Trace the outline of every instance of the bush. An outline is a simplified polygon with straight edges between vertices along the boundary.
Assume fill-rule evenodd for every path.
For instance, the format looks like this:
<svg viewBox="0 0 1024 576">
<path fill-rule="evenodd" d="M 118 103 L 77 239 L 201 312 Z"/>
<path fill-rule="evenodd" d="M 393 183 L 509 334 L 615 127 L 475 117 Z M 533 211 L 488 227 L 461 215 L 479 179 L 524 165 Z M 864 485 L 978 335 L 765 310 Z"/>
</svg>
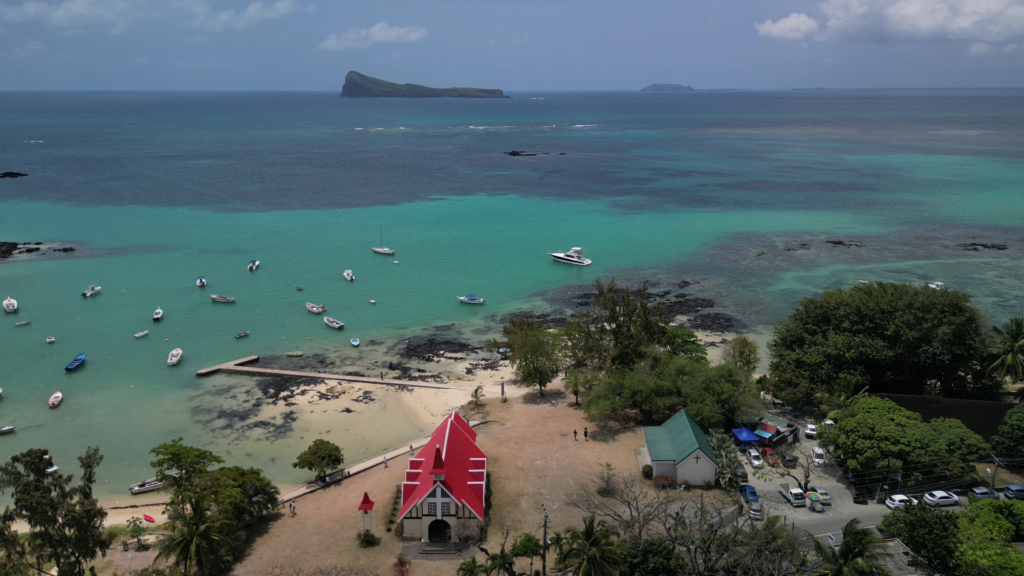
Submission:
<svg viewBox="0 0 1024 576">
<path fill-rule="evenodd" d="M 678 486 L 677 480 L 674 476 L 670 475 L 662 475 L 654 477 L 654 483 L 655 487 L 660 488 L 674 488 Z"/>
<path fill-rule="evenodd" d="M 410 566 L 410 561 L 408 557 L 404 554 L 399 553 L 396 557 L 396 561 L 393 566 L 394 566 L 394 571 L 397 576 L 407 576 L 409 572 Z"/>
<path fill-rule="evenodd" d="M 375 545 L 377 542 L 377 540 L 370 530 L 363 530 L 358 533 L 357 538 L 360 544 L 360 547 L 367 547 Z"/>
<path fill-rule="evenodd" d="M 642 466 L 642 474 L 643 478 L 649 480 L 653 478 L 653 468 L 650 464 Z"/>
<path fill-rule="evenodd" d="M 395 526 L 393 531 L 397 538 L 402 539 L 404 536 L 404 524 L 400 522 L 395 525 Z"/>
</svg>

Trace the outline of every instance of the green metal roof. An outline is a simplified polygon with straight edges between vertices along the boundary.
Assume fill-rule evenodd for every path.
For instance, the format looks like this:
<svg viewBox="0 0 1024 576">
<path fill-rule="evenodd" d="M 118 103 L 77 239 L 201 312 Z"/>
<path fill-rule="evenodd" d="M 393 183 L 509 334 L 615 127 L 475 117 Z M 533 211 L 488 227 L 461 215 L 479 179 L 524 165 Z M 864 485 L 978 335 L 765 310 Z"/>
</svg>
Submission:
<svg viewBox="0 0 1024 576">
<path fill-rule="evenodd" d="M 789 428 L 789 423 L 786 421 L 778 418 L 770 417 L 766 417 L 763 419 L 773 423 L 779 427 L 785 428 Z"/>
<path fill-rule="evenodd" d="M 659 427 L 642 427 L 651 461 L 671 461 L 677 465 L 699 449 L 717 465 L 717 460 L 707 441 L 705 434 L 701 429 L 683 409 Z"/>
</svg>

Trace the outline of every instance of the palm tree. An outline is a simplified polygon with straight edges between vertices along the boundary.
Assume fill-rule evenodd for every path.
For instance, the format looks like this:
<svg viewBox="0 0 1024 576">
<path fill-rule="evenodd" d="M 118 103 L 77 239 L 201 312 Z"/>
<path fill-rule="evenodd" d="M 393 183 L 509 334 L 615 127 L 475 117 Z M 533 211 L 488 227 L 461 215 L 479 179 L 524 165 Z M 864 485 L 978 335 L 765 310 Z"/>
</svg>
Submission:
<svg viewBox="0 0 1024 576">
<path fill-rule="evenodd" d="M 708 443 L 714 454 L 717 459 L 721 459 L 723 455 L 729 452 L 735 453 L 735 449 L 733 445 L 732 437 L 716 430 L 707 437 Z"/>
<path fill-rule="evenodd" d="M 471 557 L 460 564 L 457 570 L 457 576 L 483 576 L 486 572 L 486 565 L 478 563 L 475 557 Z"/>
<path fill-rule="evenodd" d="M 1024 318 L 1018 318 L 1009 319 L 1002 327 L 992 326 L 992 334 L 988 351 L 995 359 L 988 369 L 989 373 L 998 373 L 1001 380 L 1009 376 L 1013 382 L 1024 379 Z"/>
<path fill-rule="evenodd" d="M 740 461 L 734 449 L 724 453 L 720 456 L 716 454 L 718 461 L 718 467 L 716 473 L 716 478 L 723 488 L 730 489 L 738 488 L 741 483 L 741 479 L 738 470 L 740 466 Z"/>
<path fill-rule="evenodd" d="M 851 519 L 843 528 L 841 545 L 837 549 L 816 539 L 814 543 L 816 554 L 824 563 L 823 567 L 810 573 L 814 576 L 892 576 L 891 572 L 884 566 L 884 561 L 892 555 L 885 550 L 883 541 L 875 536 L 869 529 L 861 528 L 859 519 Z"/>
<path fill-rule="evenodd" d="M 174 506 L 167 515 L 172 527 L 170 534 L 158 542 L 156 546 L 159 552 L 155 561 L 173 559 L 186 575 L 197 573 L 206 576 L 226 572 L 232 562 L 234 554 L 239 548 L 244 538 L 244 532 L 240 531 L 234 522 L 218 518 L 210 507 L 211 499 L 207 493 L 199 495 L 190 495 L 185 498 L 187 509 L 183 506 Z"/>
<path fill-rule="evenodd" d="M 471 398 L 474 403 L 474 407 L 478 407 L 480 399 L 486 396 L 483 390 L 483 385 L 478 385 L 471 394 Z"/>
<path fill-rule="evenodd" d="M 617 572 L 622 563 L 621 553 L 612 540 L 619 533 L 602 521 L 597 521 L 593 514 L 588 518 L 584 519 L 584 526 L 581 531 L 570 527 L 567 531 L 568 544 L 556 560 L 559 565 L 576 565 L 573 574 L 579 576 L 614 576 Z"/>
</svg>

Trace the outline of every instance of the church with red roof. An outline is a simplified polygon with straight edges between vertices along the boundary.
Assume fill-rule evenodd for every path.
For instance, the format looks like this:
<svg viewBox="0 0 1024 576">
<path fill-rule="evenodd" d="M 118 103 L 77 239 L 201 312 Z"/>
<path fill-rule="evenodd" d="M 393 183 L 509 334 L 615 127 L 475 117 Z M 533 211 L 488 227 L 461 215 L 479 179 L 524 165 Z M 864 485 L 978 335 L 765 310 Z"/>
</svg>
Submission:
<svg viewBox="0 0 1024 576">
<path fill-rule="evenodd" d="M 414 458 L 410 459 L 402 489 L 402 504 L 399 518 L 403 525 L 403 538 L 434 542 L 455 540 L 478 535 L 484 524 L 486 490 L 487 457 L 476 443 L 476 431 L 454 410 L 435 430 L 427 443 Z"/>
</svg>

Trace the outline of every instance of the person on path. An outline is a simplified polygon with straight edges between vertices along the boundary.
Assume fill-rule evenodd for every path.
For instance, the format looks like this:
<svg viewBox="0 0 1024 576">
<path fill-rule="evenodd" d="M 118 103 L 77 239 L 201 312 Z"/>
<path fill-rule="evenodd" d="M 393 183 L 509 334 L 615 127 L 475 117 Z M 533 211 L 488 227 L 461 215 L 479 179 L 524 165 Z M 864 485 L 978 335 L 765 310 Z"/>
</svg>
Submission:
<svg viewBox="0 0 1024 576">
<path fill-rule="evenodd" d="M 414 451 L 413 446 L 414 445 L 410 444 L 410 453 L 413 453 Z"/>
<path fill-rule="evenodd" d="M 385 468 L 389 468 L 388 467 L 387 463 L 388 461 L 386 454 L 383 457 L 383 463 Z"/>
<path fill-rule="evenodd" d="M 292 500 L 289 505 L 290 515 L 293 518 L 296 514 L 296 505 L 294 500 Z"/>
<path fill-rule="evenodd" d="M 588 441 L 589 432 L 587 427 L 585 427 L 584 430 L 583 434 L 586 442 L 587 441 Z"/>
<path fill-rule="evenodd" d="M 578 441 L 577 432 L 577 431 L 575 428 L 573 432 L 574 437 L 574 441 Z"/>
</svg>

